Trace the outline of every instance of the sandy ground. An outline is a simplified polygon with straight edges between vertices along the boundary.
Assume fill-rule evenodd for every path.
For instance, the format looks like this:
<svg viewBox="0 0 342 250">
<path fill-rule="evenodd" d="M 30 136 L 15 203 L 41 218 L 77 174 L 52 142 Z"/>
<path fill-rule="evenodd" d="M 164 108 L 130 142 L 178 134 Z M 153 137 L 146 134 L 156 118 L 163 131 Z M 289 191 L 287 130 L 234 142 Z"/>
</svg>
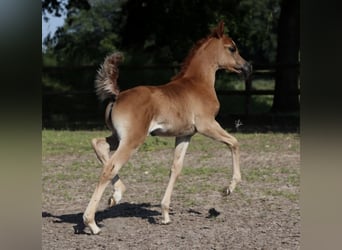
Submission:
<svg viewBox="0 0 342 250">
<path fill-rule="evenodd" d="M 172 198 L 171 225 L 161 225 L 160 202 L 167 184 L 168 176 L 167 172 L 172 160 L 172 149 L 154 150 L 146 152 L 137 152 L 126 166 L 121 170 L 120 176 L 128 188 L 120 204 L 108 210 L 107 201 L 111 193 L 111 187 L 107 188 L 99 206 L 95 219 L 102 230 L 99 235 L 91 235 L 89 229 L 82 226 L 82 214 L 88 203 L 97 181 L 101 168 L 90 148 L 89 154 L 42 157 L 42 181 L 43 185 L 42 202 L 42 249 L 213 249 L 299 249 L 300 234 L 299 183 L 289 181 L 294 172 L 299 175 L 300 161 L 299 151 L 287 150 L 291 144 L 300 142 L 298 136 L 276 151 L 251 148 L 241 149 L 241 171 L 244 179 L 235 192 L 229 196 L 222 195 L 222 189 L 228 185 L 231 172 L 231 153 L 220 143 L 212 150 L 203 152 L 200 148 L 189 149 L 184 165 L 184 173 L 178 180 Z M 191 168 L 199 168 L 212 166 L 213 171 L 196 175 L 192 174 Z M 249 140 L 240 142 L 244 145 L 258 142 Z M 164 169 L 160 173 L 155 171 L 156 166 Z M 88 165 L 97 166 L 92 169 Z M 271 175 L 265 170 L 271 170 Z"/>
</svg>

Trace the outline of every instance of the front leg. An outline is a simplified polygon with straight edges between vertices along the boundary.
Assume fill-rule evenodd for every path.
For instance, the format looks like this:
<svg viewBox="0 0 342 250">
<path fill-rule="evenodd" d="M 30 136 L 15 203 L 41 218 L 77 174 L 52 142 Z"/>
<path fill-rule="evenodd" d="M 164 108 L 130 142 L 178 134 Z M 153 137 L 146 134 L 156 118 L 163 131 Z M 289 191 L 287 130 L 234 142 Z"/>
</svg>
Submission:
<svg viewBox="0 0 342 250">
<path fill-rule="evenodd" d="M 184 158 L 189 144 L 190 142 L 191 136 L 186 136 L 188 137 L 178 137 L 176 138 L 175 147 L 174 159 L 172 167 L 168 185 L 164 196 L 161 203 L 162 213 L 163 218 L 162 223 L 162 224 L 166 224 L 170 223 L 169 210 L 171 197 L 175 182 L 181 171 L 182 170 Z"/>
<path fill-rule="evenodd" d="M 228 145 L 231 151 L 232 155 L 233 172 L 233 176 L 227 192 L 228 195 L 233 192 L 237 184 L 241 181 L 241 177 L 239 159 L 240 158 L 239 153 L 239 145 L 237 139 L 233 136 L 228 133 L 220 126 L 216 120 L 206 120 L 198 122 L 196 126 L 199 133 L 215 140 L 222 142 L 227 145 Z"/>
</svg>

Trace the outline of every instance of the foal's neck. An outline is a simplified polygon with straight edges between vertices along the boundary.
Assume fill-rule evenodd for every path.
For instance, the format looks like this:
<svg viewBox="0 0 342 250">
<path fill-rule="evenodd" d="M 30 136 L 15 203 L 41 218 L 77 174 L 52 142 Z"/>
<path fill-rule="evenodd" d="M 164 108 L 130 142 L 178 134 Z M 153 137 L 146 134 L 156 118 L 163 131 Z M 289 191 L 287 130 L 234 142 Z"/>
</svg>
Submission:
<svg viewBox="0 0 342 250">
<path fill-rule="evenodd" d="M 210 87 L 214 87 L 215 81 L 215 74 L 218 68 L 216 64 L 208 62 L 206 62 L 202 60 L 196 60 L 196 58 L 194 58 L 194 59 L 190 64 L 190 66 L 184 75 L 186 77 L 194 79 L 199 82 L 204 83 L 210 86 Z"/>
<path fill-rule="evenodd" d="M 184 73 L 184 77 L 195 79 L 195 80 L 210 86 L 210 87 L 214 87 L 215 81 L 215 76 L 216 72 L 218 69 L 217 58 L 210 53 L 210 48 L 211 44 L 206 44 L 199 48 L 197 52 L 189 63 L 189 65 Z"/>
</svg>

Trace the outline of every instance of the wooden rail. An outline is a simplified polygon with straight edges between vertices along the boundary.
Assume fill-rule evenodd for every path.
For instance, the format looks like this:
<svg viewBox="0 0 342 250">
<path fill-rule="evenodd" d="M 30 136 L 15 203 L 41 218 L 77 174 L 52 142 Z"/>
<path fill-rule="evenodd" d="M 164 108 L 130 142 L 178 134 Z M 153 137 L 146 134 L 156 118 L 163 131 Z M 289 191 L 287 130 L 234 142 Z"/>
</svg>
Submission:
<svg viewBox="0 0 342 250">
<path fill-rule="evenodd" d="M 275 91 L 271 89 L 265 90 L 258 90 L 252 88 L 253 84 L 253 80 L 258 78 L 269 77 L 274 78 L 275 76 L 276 68 L 281 67 L 289 68 L 292 67 L 299 69 L 298 64 L 291 64 L 287 65 L 253 65 L 254 68 L 252 77 L 244 81 L 245 89 L 243 90 L 216 90 L 217 95 L 226 96 L 244 96 L 244 114 L 248 116 L 250 113 L 251 104 L 251 100 L 252 96 L 259 95 L 274 95 Z M 88 96 L 95 95 L 92 90 L 72 90 L 70 91 L 43 91 L 43 99 L 47 100 L 51 97 L 62 97 L 73 98 L 73 96 L 77 96 L 82 98 Z M 89 65 L 90 66 L 70 67 L 43 67 L 43 73 L 49 75 L 50 73 L 55 74 L 82 71 L 87 72 L 92 71 L 96 72 L 97 67 Z M 179 65 L 171 66 L 164 65 L 154 66 L 146 66 L 142 67 L 128 66 L 123 65 L 122 68 L 126 70 L 136 70 L 153 69 L 160 70 L 169 69 L 173 69 L 176 71 L 179 67 Z M 298 91 L 293 91 L 287 94 L 296 95 L 300 95 L 300 90 L 296 90 Z M 46 110 L 45 112 L 49 112 L 50 111 Z"/>
</svg>

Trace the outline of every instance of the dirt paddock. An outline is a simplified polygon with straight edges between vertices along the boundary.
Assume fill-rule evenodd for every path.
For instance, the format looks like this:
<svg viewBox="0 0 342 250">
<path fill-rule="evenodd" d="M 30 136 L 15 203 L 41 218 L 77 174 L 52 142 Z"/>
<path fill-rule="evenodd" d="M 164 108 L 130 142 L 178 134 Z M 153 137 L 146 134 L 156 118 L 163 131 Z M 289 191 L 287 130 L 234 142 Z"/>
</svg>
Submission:
<svg viewBox="0 0 342 250">
<path fill-rule="evenodd" d="M 172 152 L 173 139 L 153 139 L 141 148 L 121 170 L 120 175 L 127 188 L 120 205 L 107 209 L 107 201 L 111 193 L 111 186 L 107 187 L 96 215 L 96 221 L 103 231 L 98 235 L 91 235 L 89 229 L 83 227 L 82 214 L 88 203 L 97 181 L 101 168 L 89 144 L 91 138 L 97 136 L 96 131 L 78 135 L 82 138 L 78 144 L 77 139 L 68 141 L 65 138 L 78 132 L 49 132 L 49 135 L 43 133 L 42 184 L 42 249 L 212 249 L 299 249 L 300 233 L 299 190 L 300 159 L 299 150 L 299 134 L 236 134 L 241 146 L 241 169 L 243 182 L 239 184 L 235 192 L 229 196 L 224 196 L 222 191 L 229 183 L 231 176 L 231 154 L 224 145 L 196 135 L 192 141 L 186 156 L 182 174 L 177 181 L 171 201 L 171 224 L 162 226 L 160 203 L 167 184 L 169 168 L 172 162 Z"/>
</svg>

